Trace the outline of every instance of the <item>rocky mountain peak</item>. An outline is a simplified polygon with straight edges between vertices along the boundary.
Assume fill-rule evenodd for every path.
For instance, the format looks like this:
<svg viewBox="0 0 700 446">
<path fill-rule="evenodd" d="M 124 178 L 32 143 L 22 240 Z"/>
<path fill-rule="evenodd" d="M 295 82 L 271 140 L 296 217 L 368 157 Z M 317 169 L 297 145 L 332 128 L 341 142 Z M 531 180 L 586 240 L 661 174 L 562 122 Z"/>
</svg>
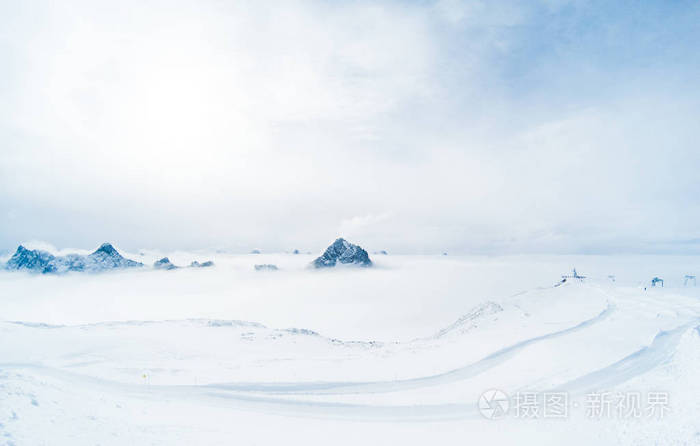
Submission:
<svg viewBox="0 0 700 446">
<path fill-rule="evenodd" d="M 339 262 L 342 264 L 354 264 L 359 266 L 368 267 L 372 265 L 372 263 L 367 252 L 358 245 L 355 245 L 342 238 L 338 238 L 327 248 L 323 255 L 314 260 L 311 264 L 316 268 L 334 267 Z"/>
</svg>

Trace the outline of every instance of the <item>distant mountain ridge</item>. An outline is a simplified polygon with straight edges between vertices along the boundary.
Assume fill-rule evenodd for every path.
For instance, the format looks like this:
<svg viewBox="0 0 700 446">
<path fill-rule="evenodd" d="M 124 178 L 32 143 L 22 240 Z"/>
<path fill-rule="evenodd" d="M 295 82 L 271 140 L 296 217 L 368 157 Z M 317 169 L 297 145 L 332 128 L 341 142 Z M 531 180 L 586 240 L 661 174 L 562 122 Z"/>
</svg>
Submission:
<svg viewBox="0 0 700 446">
<path fill-rule="evenodd" d="M 22 270 L 44 274 L 59 274 L 73 271 L 84 272 L 98 272 L 115 269 L 142 267 L 142 263 L 125 258 L 109 243 L 103 243 L 98 249 L 89 255 L 71 254 L 63 256 L 56 256 L 46 251 L 40 250 L 30 250 L 21 245 L 3 267 L 7 270 Z"/>
</svg>

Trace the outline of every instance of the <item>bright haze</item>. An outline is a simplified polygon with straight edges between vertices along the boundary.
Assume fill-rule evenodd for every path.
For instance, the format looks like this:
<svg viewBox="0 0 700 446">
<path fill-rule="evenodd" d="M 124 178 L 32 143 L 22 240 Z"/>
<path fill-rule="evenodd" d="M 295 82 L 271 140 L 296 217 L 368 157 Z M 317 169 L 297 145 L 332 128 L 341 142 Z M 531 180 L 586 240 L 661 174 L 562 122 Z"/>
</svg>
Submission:
<svg viewBox="0 0 700 446">
<path fill-rule="evenodd" d="M 323 1 L 1 2 L 0 13 L 0 249 L 13 250 L 20 241 L 43 240 L 61 247 L 93 248 L 108 240 L 126 248 L 319 250 L 341 235 L 368 248 L 408 253 L 700 253 L 699 207 L 700 133 L 700 2 L 551 1 L 547 2 L 427 1 Z"/>
</svg>

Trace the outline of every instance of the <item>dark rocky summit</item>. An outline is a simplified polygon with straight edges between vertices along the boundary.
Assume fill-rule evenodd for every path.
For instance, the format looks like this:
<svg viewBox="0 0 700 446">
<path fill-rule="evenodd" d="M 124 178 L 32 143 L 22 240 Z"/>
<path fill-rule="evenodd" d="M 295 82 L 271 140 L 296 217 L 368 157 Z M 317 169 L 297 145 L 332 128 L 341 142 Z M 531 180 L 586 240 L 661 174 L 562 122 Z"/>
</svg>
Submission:
<svg viewBox="0 0 700 446">
<path fill-rule="evenodd" d="M 113 269 L 137 267 L 143 266 L 143 264 L 123 257 L 118 252 L 110 243 L 104 243 L 94 252 L 88 255 L 70 254 L 63 256 L 55 256 L 49 252 L 38 250 L 30 250 L 20 245 L 14 255 L 3 267 L 7 270 L 24 270 L 43 274 L 56 273 L 62 273 L 73 271 L 98 272 Z"/>
<path fill-rule="evenodd" d="M 192 263 L 191 261 L 190 267 L 210 267 L 214 266 L 214 262 L 212 261 L 206 261 L 201 263 L 197 261 L 193 261 Z"/>
<path fill-rule="evenodd" d="M 21 245 L 20 245 L 13 256 L 8 260 L 4 267 L 7 270 L 26 270 L 38 272 L 44 272 L 51 262 L 55 260 L 55 256 L 45 251 L 35 250 L 30 250 Z"/>
<path fill-rule="evenodd" d="M 372 266 L 372 263 L 367 252 L 359 246 L 350 243 L 342 238 L 338 238 L 334 243 L 327 248 L 323 255 L 317 258 L 312 262 L 312 266 L 316 268 L 320 268 L 335 267 L 338 261 L 342 264 L 352 264 L 364 267 Z"/>
<path fill-rule="evenodd" d="M 130 268 L 133 267 L 140 267 L 144 264 L 122 257 L 112 245 L 108 243 L 104 243 L 94 252 L 86 257 L 88 264 L 93 264 L 99 268 L 96 269 Z"/>
<path fill-rule="evenodd" d="M 178 267 L 172 263 L 171 262 L 168 257 L 165 257 L 155 262 L 154 263 L 153 267 L 156 269 L 169 270 L 177 269 Z"/>
</svg>

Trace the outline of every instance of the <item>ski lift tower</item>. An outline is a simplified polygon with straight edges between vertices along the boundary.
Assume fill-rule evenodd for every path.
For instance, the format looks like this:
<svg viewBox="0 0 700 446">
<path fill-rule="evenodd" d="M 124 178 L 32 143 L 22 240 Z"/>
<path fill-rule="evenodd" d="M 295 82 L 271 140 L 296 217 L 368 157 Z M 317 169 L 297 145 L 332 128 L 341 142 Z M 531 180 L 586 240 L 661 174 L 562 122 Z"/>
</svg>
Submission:
<svg viewBox="0 0 700 446">
<path fill-rule="evenodd" d="M 566 282 L 569 279 L 576 279 L 582 282 L 587 277 L 578 274 L 575 268 L 574 267 L 571 274 L 567 275 L 562 275 L 562 282 Z"/>
<path fill-rule="evenodd" d="M 688 282 L 691 281 L 692 281 L 693 286 L 696 286 L 696 276 L 694 275 L 685 275 L 684 280 L 684 286 L 687 286 Z"/>
<path fill-rule="evenodd" d="M 664 287 L 664 280 L 660 278 L 656 277 L 654 277 L 651 281 L 651 286 L 654 287 L 655 287 L 657 283 L 660 283 L 661 287 Z"/>
</svg>

